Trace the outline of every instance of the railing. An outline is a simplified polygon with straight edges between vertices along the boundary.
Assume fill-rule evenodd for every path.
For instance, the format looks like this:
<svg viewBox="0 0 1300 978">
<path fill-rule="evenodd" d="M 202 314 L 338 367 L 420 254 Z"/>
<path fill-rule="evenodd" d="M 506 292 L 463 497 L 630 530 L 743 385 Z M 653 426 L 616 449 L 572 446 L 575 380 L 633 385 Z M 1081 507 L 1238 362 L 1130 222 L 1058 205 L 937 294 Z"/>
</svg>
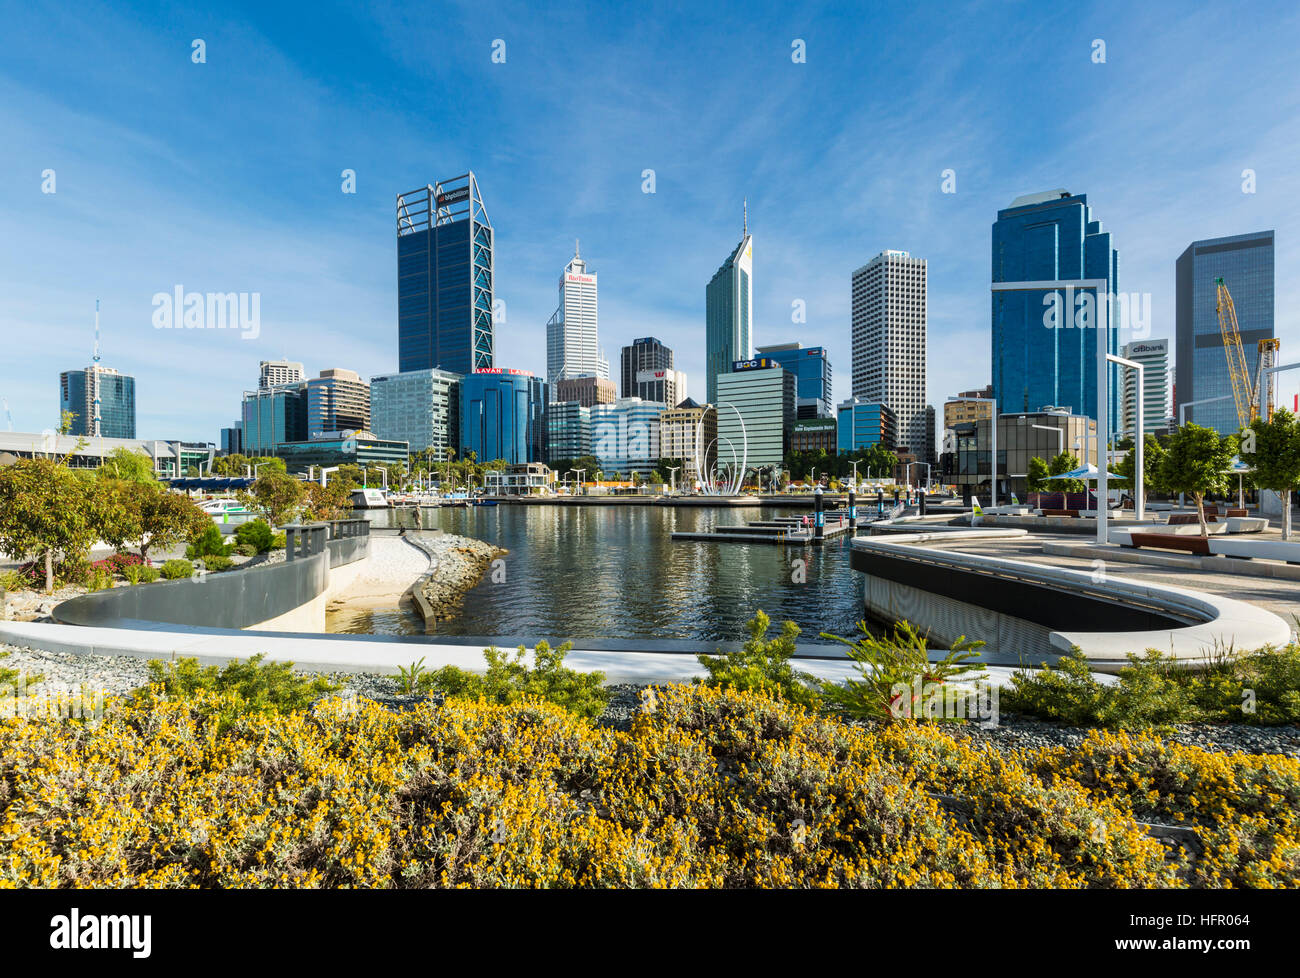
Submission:
<svg viewBox="0 0 1300 978">
<path fill-rule="evenodd" d="M 309 557 L 324 551 L 329 541 L 362 538 L 368 537 L 370 532 L 370 522 L 363 519 L 347 519 L 319 523 L 284 526 L 286 537 L 286 560 Z"/>
</svg>

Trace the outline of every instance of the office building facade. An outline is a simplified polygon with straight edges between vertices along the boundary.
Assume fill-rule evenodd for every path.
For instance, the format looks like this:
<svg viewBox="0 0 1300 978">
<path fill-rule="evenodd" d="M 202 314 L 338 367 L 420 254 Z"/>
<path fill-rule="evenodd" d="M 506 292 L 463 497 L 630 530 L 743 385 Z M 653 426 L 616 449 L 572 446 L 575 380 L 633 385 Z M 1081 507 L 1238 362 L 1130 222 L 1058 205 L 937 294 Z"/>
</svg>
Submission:
<svg viewBox="0 0 1300 978">
<path fill-rule="evenodd" d="M 380 439 L 406 442 L 412 454 L 430 451 L 435 460 L 446 460 L 458 446 L 461 375 L 441 370 L 430 369 L 377 375 L 370 379 L 370 430 Z"/>
<path fill-rule="evenodd" d="M 307 406 L 307 388 L 305 382 L 245 392 L 243 396 L 241 419 L 243 454 L 255 457 L 274 457 L 280 445 L 289 442 L 307 441 L 308 437 Z"/>
<path fill-rule="evenodd" d="M 259 389 L 266 389 L 283 385 L 300 382 L 306 379 L 303 363 L 284 360 L 275 361 L 259 361 Z"/>
<path fill-rule="evenodd" d="M 880 402 L 855 397 L 842 402 L 837 408 L 837 448 L 839 454 L 849 454 L 867 450 L 878 444 L 891 452 L 897 449 L 897 418 L 891 408 Z"/>
<path fill-rule="evenodd" d="M 398 369 L 402 372 L 435 368 L 462 374 L 494 366 L 494 235 L 475 175 L 471 173 L 397 196 L 396 208 L 398 279 Z"/>
<path fill-rule="evenodd" d="M 747 469 L 782 467 L 796 416 L 795 377 L 778 364 L 766 359 L 752 359 L 747 361 L 733 361 L 732 370 L 716 377 L 718 430 L 717 463 L 719 469 L 730 469 L 742 461 Z"/>
<path fill-rule="evenodd" d="M 894 414 L 897 427 L 897 449 L 921 454 L 933 436 L 927 434 L 927 262 L 904 251 L 886 250 L 853 273 L 851 283 L 852 357 L 852 396 L 887 405 Z"/>
<path fill-rule="evenodd" d="M 657 401 L 669 406 L 675 405 L 687 397 L 687 380 L 684 372 L 668 369 L 663 370 L 643 370 L 636 374 L 636 396 L 644 400 Z"/>
<path fill-rule="evenodd" d="M 719 375 L 729 372 L 733 363 L 747 361 L 752 357 L 752 238 L 747 232 L 747 220 L 741 241 L 720 267 L 706 288 L 706 401 L 717 404 Z"/>
<path fill-rule="evenodd" d="M 659 430 L 661 457 L 681 464 L 682 470 L 677 474 L 678 485 L 690 485 L 703 480 L 711 470 L 716 459 L 717 440 L 717 413 L 688 397 L 673 407 L 666 407 L 660 415 Z M 703 457 L 703 473 L 697 469 L 697 460 Z"/>
<path fill-rule="evenodd" d="M 646 401 L 633 397 L 619 399 L 611 404 L 599 404 L 590 409 L 591 433 L 591 453 L 598 459 L 605 479 L 610 479 L 616 474 L 623 480 L 629 480 L 634 474 L 642 479 L 648 478 L 655 469 L 661 456 L 660 435 L 660 419 L 665 407 L 663 403 Z"/>
<path fill-rule="evenodd" d="M 984 388 L 959 392 L 956 398 L 945 401 L 943 408 L 943 423 L 946 430 L 957 424 L 992 417 L 992 388 L 990 384 Z"/>
<path fill-rule="evenodd" d="M 551 388 L 551 394 L 557 402 L 575 401 L 587 407 L 602 403 L 611 403 L 617 399 L 616 387 L 611 380 L 594 375 L 587 375 L 559 380 Z"/>
<path fill-rule="evenodd" d="M 1102 317 L 1101 303 L 1117 291 L 1118 255 L 1109 233 L 1093 215 L 1086 196 L 1058 190 L 1022 196 L 1000 211 L 992 228 L 992 283 L 1104 279 L 1109 284 L 1104 295 L 1072 289 L 992 292 L 992 388 L 1001 412 L 1035 412 L 1049 405 L 1067 407 L 1075 413 L 1097 418 L 1097 323 Z M 1119 378 L 1112 364 L 1109 383 L 1108 430 L 1115 431 L 1119 421 Z M 1107 353 L 1118 354 L 1117 309 L 1111 308 Z"/>
<path fill-rule="evenodd" d="M 308 438 L 315 437 L 328 433 L 370 429 L 370 387 L 356 372 L 341 368 L 331 368 L 321 371 L 318 377 L 306 381 L 308 410 Z"/>
<path fill-rule="evenodd" d="M 242 423 L 238 421 L 228 427 L 220 428 L 219 455 L 225 455 L 243 454 Z"/>
<path fill-rule="evenodd" d="M 807 418 L 796 420 L 791 433 L 790 452 L 812 452 L 823 451 L 830 456 L 836 454 L 838 447 L 838 421 L 834 418 Z"/>
<path fill-rule="evenodd" d="M 636 378 L 639 373 L 648 370 L 671 370 L 674 366 L 674 352 L 655 337 L 636 338 L 630 345 L 621 348 L 620 392 L 623 397 L 637 396 L 636 387 Z"/>
<path fill-rule="evenodd" d="M 460 413 L 460 457 L 469 458 L 471 451 L 480 463 L 502 459 L 511 464 L 546 461 L 546 433 L 547 383 L 527 371 L 498 368 L 490 368 L 465 375 L 461 382 Z"/>
<path fill-rule="evenodd" d="M 1222 278 L 1232 298 L 1248 373 L 1253 384 L 1259 367 L 1258 341 L 1275 337 L 1274 230 L 1196 241 L 1189 245 L 1176 261 L 1175 381 L 1179 405 L 1218 397 L 1226 399 L 1190 407 L 1184 413 L 1187 421 L 1215 429 L 1222 435 L 1235 434 L 1240 427 L 1216 307 L 1218 278 Z M 1177 421 L 1178 405 L 1173 408 Z"/>
<path fill-rule="evenodd" d="M 827 351 L 824 347 L 803 348 L 801 343 L 790 343 L 758 347 L 754 355 L 774 360 L 796 376 L 797 411 L 799 419 L 828 418 L 832 416 L 832 370 Z"/>
<path fill-rule="evenodd" d="M 66 371 L 60 373 L 60 412 L 72 414 L 70 434 L 78 436 L 134 439 L 136 435 L 135 379 L 114 369 L 93 364 L 83 369 Z"/>
<path fill-rule="evenodd" d="M 575 255 L 566 266 L 559 280 L 559 305 L 547 325 L 547 381 L 553 386 L 561 380 L 588 374 L 605 379 L 609 378 L 609 363 L 601 353 L 598 338 L 598 276 L 588 269 L 575 244 Z"/>
<path fill-rule="evenodd" d="M 1167 339 L 1155 339 L 1125 344 L 1122 348 L 1122 357 L 1143 364 L 1142 396 L 1143 400 L 1143 433 L 1155 433 L 1167 429 L 1170 417 L 1170 390 L 1169 343 Z M 1120 431 L 1123 436 L 1134 437 L 1136 430 L 1137 400 L 1138 383 L 1136 370 L 1124 368 L 1122 374 L 1122 418 Z"/>
<path fill-rule="evenodd" d="M 379 438 L 372 432 L 362 430 L 331 434 L 302 441 L 280 443 L 274 454 L 284 461 L 288 472 L 292 474 L 307 473 L 311 467 L 331 467 L 344 465 L 373 466 L 400 465 L 404 467 L 409 464 L 408 446 L 405 441 Z M 368 474 L 368 478 L 383 479 L 375 474 Z"/>
<path fill-rule="evenodd" d="M 592 454 L 591 435 L 591 408 L 576 401 L 550 402 L 546 413 L 547 435 L 547 464 L 552 466 Z M 594 477 L 594 472 L 589 474 Z"/>
</svg>

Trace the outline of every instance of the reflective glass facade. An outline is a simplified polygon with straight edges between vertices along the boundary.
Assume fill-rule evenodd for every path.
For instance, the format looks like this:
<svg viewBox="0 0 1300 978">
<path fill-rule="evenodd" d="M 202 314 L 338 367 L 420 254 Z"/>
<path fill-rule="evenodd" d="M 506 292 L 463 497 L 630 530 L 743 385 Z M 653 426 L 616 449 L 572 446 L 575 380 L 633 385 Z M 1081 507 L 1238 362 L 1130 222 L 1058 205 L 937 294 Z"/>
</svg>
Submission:
<svg viewBox="0 0 1300 978">
<path fill-rule="evenodd" d="M 244 393 L 241 423 L 244 454 L 259 457 L 276 455 L 279 446 L 287 442 L 303 441 L 307 440 L 307 392 L 305 383 Z"/>
<path fill-rule="evenodd" d="M 399 368 L 401 372 L 438 368 L 462 374 L 493 366 L 493 235 L 473 173 L 397 197 L 398 314 Z"/>
<path fill-rule="evenodd" d="M 718 270 L 706 288 L 706 345 L 707 403 L 717 403 L 717 376 L 729 372 L 733 362 L 747 360 L 752 356 L 752 238 L 746 233 L 737 247 Z"/>
<path fill-rule="evenodd" d="M 1066 309 L 1066 292 L 1058 290 L 1061 314 L 1056 321 L 1050 317 L 1051 307 L 1043 301 L 1051 292 L 992 292 L 992 388 L 1001 412 L 1037 411 L 1047 406 L 1062 406 L 1090 417 L 1097 417 L 1096 336 L 1078 304 L 1079 291 L 1074 292 L 1076 307 Z M 992 282 L 1107 279 L 1110 293 L 1117 291 L 1118 254 L 1100 221 L 1093 219 L 1086 195 L 1063 195 L 1001 210 L 992 228 Z M 1119 421 L 1120 384 L 1112 364 L 1108 418 L 1109 430 L 1115 432 Z M 1107 348 L 1109 353 L 1118 354 L 1118 327 L 1112 310 Z"/>
<path fill-rule="evenodd" d="M 408 464 L 408 450 L 405 441 L 389 440 L 354 436 L 350 438 L 325 438 L 279 444 L 275 454 L 284 460 L 288 471 L 295 474 L 307 471 L 312 466 L 336 466 L 350 464 L 362 466 L 393 463 L 403 465 Z"/>
<path fill-rule="evenodd" d="M 379 438 L 406 441 L 412 454 L 433 448 L 439 458 L 445 458 L 447 450 L 457 448 L 459 439 L 460 375 L 445 371 L 430 369 L 374 376 L 370 382 L 370 430 Z"/>
<path fill-rule="evenodd" d="M 882 444 L 886 449 L 893 450 L 896 444 L 897 430 L 896 418 L 892 410 L 879 402 L 871 402 L 856 397 L 840 404 L 837 410 L 837 448 L 841 455 L 865 450 L 876 444 Z"/>
<path fill-rule="evenodd" d="M 552 402 L 547 408 L 547 429 L 548 433 L 547 464 L 574 459 L 591 454 L 591 410 L 577 401 Z"/>
<path fill-rule="evenodd" d="M 598 458 L 604 478 L 609 480 L 616 474 L 623 480 L 627 480 L 633 472 L 647 478 L 655 468 L 661 455 L 660 446 L 660 418 L 666 406 L 661 402 L 644 401 L 638 398 L 621 398 L 612 404 L 602 404 L 591 407 L 591 453 Z"/>
<path fill-rule="evenodd" d="M 60 374 L 60 411 L 74 414 L 70 435 L 89 436 L 96 434 L 104 437 L 130 439 L 136 438 L 135 383 L 134 378 L 108 368 L 93 366 L 79 370 L 67 371 Z M 94 429 L 96 392 L 98 393 L 100 426 L 98 433 Z"/>
<path fill-rule="evenodd" d="M 511 464 L 545 461 L 546 455 L 546 414 L 548 387 L 545 381 L 528 373 L 494 368 L 466 375 L 461 382 L 460 413 L 460 456 L 465 459 L 471 451 L 480 463 L 502 459 Z"/>
<path fill-rule="evenodd" d="M 832 398 L 832 371 L 827 352 L 823 347 L 804 348 L 798 343 L 759 347 L 755 354 L 773 360 L 795 375 L 798 418 L 805 419 L 830 417 Z"/>
<path fill-rule="evenodd" d="M 1217 295 L 1216 279 L 1221 277 L 1232 297 L 1248 372 L 1254 384 L 1258 365 L 1258 340 L 1274 338 L 1274 234 L 1273 230 L 1193 242 L 1176 261 L 1176 348 L 1175 381 L 1178 404 L 1221 396 L 1229 399 L 1188 408 L 1185 419 L 1216 430 L 1221 434 L 1236 434 L 1239 424 L 1216 307 Z"/>
<path fill-rule="evenodd" d="M 794 376 L 778 365 L 744 368 L 743 361 L 732 365 L 740 369 L 717 377 L 717 421 L 718 439 L 716 454 L 718 469 L 725 469 L 739 462 L 743 455 L 747 468 L 782 466 L 796 418 Z"/>
</svg>

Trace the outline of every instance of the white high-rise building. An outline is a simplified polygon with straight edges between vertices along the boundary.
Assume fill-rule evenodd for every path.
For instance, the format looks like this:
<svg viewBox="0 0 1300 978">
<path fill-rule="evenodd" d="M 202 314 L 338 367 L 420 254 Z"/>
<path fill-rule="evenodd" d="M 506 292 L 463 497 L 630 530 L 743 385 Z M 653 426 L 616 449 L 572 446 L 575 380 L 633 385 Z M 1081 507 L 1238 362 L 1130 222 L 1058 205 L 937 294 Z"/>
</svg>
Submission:
<svg viewBox="0 0 1300 978">
<path fill-rule="evenodd" d="M 1143 364 L 1143 433 L 1154 433 L 1168 427 L 1171 418 L 1170 399 L 1169 341 L 1165 339 L 1151 339 L 1127 344 L 1122 348 L 1122 357 Z M 1123 381 L 1122 422 L 1121 433 L 1127 437 L 1134 437 L 1136 427 L 1137 371 L 1122 367 Z"/>
<path fill-rule="evenodd" d="M 279 361 L 260 361 L 259 389 L 266 390 L 283 384 L 296 383 L 305 380 L 305 372 L 303 363 L 283 360 Z"/>
<path fill-rule="evenodd" d="M 598 344 L 597 321 L 597 275 L 588 271 L 575 242 L 575 255 L 566 266 L 559 282 L 559 305 L 547 325 L 547 378 L 549 384 L 583 375 L 589 375 L 609 379 L 609 362 L 602 355 Z"/>
<path fill-rule="evenodd" d="M 853 273 L 851 298 L 852 396 L 884 404 L 893 411 L 897 424 L 897 450 L 925 457 L 930 440 L 927 431 L 927 262 L 902 251 L 886 250 Z"/>
</svg>

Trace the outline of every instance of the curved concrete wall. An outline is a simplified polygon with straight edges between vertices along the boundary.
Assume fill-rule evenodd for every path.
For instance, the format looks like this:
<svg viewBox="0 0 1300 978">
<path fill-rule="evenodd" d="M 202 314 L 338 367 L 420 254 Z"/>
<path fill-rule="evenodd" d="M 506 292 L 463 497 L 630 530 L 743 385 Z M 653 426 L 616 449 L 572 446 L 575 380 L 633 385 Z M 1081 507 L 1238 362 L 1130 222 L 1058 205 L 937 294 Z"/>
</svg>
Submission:
<svg viewBox="0 0 1300 978">
<path fill-rule="evenodd" d="M 301 627 L 320 619 L 319 627 L 323 629 L 324 599 L 331 586 L 331 569 L 363 560 L 369 553 L 369 537 L 360 536 L 329 540 L 319 553 L 275 564 L 210 574 L 195 578 L 108 589 L 79 596 L 57 605 L 52 613 L 56 622 L 85 626 L 111 627 L 154 622 L 209 628 L 243 629 L 258 626 L 273 629 Z"/>
</svg>

